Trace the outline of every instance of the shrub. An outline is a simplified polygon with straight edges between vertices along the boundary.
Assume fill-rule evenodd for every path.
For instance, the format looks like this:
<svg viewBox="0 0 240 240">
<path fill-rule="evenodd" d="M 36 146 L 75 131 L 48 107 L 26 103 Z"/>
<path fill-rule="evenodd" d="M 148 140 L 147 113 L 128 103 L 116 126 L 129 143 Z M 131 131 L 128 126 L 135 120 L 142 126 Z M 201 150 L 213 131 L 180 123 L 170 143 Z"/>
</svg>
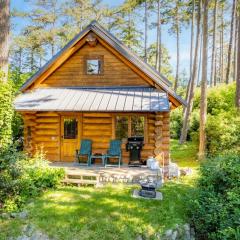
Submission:
<svg viewBox="0 0 240 240">
<path fill-rule="evenodd" d="M 231 84 L 229 85 L 221 85 L 217 87 L 211 88 L 208 91 L 208 106 L 207 110 L 208 114 L 207 123 L 206 133 L 207 137 L 207 152 L 208 156 L 215 156 L 220 153 L 235 152 L 240 152 L 240 115 L 236 112 L 235 103 L 235 84 Z M 191 140 L 197 142 L 199 138 L 199 119 L 200 97 L 200 92 L 198 88 L 196 90 L 194 101 L 193 108 L 189 124 L 189 129 L 188 133 L 187 140 Z M 181 109 L 175 109 L 171 114 L 171 137 L 174 138 L 179 139 L 182 126 L 182 113 Z"/>
<path fill-rule="evenodd" d="M 1 72 L 0 74 L 0 149 L 6 148 L 10 142 L 11 144 L 12 136 L 12 127 L 11 125 L 13 113 L 12 104 L 12 87 L 10 83 L 1 81 Z"/>
<path fill-rule="evenodd" d="M 21 207 L 29 198 L 39 195 L 42 191 L 48 188 L 52 188 L 56 187 L 62 177 L 63 177 L 64 173 L 62 169 L 54 169 L 49 167 L 47 163 L 42 154 L 38 153 L 32 158 L 27 157 L 26 155 L 22 153 L 17 151 L 15 147 L 11 147 L 0 154 L 0 206 L 6 211 L 14 211 Z"/>
<path fill-rule="evenodd" d="M 212 156 L 229 152 L 239 152 L 240 150 L 240 115 L 239 117 L 237 113 L 232 113 L 227 112 L 229 113 L 222 113 L 215 116 L 209 115 L 208 118 L 206 131 L 207 135 L 207 148 L 208 154 Z"/>
<path fill-rule="evenodd" d="M 192 200 L 190 211 L 193 224 L 195 227 L 198 239 L 210 239 L 214 240 L 221 239 L 240 239 L 240 203 L 239 199 L 240 193 L 240 156 L 230 155 L 229 156 L 219 157 L 209 160 L 201 166 L 200 170 L 201 174 L 196 191 L 196 199 Z"/>
</svg>

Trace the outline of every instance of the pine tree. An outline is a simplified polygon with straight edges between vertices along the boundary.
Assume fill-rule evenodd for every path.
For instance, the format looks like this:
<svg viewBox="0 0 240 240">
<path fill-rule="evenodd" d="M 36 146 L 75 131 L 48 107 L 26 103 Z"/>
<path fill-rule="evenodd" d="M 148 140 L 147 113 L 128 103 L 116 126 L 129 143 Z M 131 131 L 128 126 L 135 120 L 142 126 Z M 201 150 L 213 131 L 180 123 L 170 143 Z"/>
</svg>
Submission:
<svg viewBox="0 0 240 240">
<path fill-rule="evenodd" d="M 229 79 L 231 63 L 231 58 L 233 41 L 234 35 L 233 36 L 234 32 L 234 26 L 235 18 L 234 20 L 236 8 L 236 0 L 233 0 L 232 5 L 232 13 L 231 17 L 230 32 L 229 44 L 228 49 L 227 60 L 226 77 L 226 81 L 227 85 L 229 83 Z"/>
<path fill-rule="evenodd" d="M 215 74 L 216 66 L 215 67 L 216 61 L 216 32 L 217 16 L 217 7 L 218 9 L 217 2 L 218 4 L 217 0 L 214 0 L 214 4 L 213 17 L 213 30 L 212 43 L 212 47 L 211 64 L 211 68 L 210 83 L 211 87 L 212 85 L 216 86 L 216 78 Z"/>
<path fill-rule="evenodd" d="M 236 32 L 237 30 L 238 34 L 237 49 L 237 70 L 236 87 L 236 106 L 240 111 L 240 36 L 239 38 L 240 34 L 240 5 L 238 1 L 237 9 L 237 13 L 238 25 L 234 25 L 237 26 Z"/>
<path fill-rule="evenodd" d="M 197 22 L 196 39 L 194 57 L 192 74 L 189 85 L 189 90 L 187 98 L 187 105 L 185 109 L 184 108 L 183 124 L 181 132 L 180 141 L 181 144 L 185 142 L 187 138 L 188 129 L 189 127 L 189 123 L 193 105 L 194 93 L 196 85 L 197 76 L 198 68 L 198 61 L 199 49 L 201 38 L 200 30 L 201 16 L 201 1 L 199 1 L 198 4 Z"/>
<path fill-rule="evenodd" d="M 205 158 L 206 138 L 206 132 L 207 112 L 207 76 L 208 56 L 208 0 L 203 0 L 203 21 L 202 25 L 203 37 L 202 60 L 202 74 L 201 87 L 200 108 L 200 117 L 199 138 L 199 149 L 198 158 L 201 160 Z"/>
</svg>

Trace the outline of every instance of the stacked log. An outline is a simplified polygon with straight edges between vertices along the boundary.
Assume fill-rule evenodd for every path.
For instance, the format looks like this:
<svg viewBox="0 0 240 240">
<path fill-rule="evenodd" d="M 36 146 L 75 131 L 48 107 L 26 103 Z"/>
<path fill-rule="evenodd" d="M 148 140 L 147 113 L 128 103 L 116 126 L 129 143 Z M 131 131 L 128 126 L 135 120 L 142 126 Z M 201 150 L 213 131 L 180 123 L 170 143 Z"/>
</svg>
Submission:
<svg viewBox="0 0 240 240">
<path fill-rule="evenodd" d="M 34 141 L 36 132 L 36 117 L 35 113 L 27 113 L 23 115 L 24 123 L 24 148 L 29 155 L 33 155 L 35 150 L 35 145 Z"/>
<path fill-rule="evenodd" d="M 161 165 L 164 166 L 168 165 L 169 161 L 169 155 L 170 135 L 170 113 L 168 112 L 164 112 L 162 113 L 156 113 L 155 122 L 155 148 L 154 153 L 156 158 L 159 159 Z"/>
</svg>

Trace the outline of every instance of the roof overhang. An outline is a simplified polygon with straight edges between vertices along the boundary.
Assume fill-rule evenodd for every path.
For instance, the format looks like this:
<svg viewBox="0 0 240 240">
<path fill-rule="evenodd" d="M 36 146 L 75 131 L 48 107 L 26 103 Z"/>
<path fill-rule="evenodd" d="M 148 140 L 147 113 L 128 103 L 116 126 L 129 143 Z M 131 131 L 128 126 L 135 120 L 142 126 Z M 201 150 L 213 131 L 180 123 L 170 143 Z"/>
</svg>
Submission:
<svg viewBox="0 0 240 240">
<path fill-rule="evenodd" d="M 21 112 L 38 111 L 52 111 L 85 112 L 165 112 L 170 110 L 168 95 L 164 92 L 153 88 L 148 88 L 144 87 L 140 88 L 132 87 L 118 87 L 114 88 L 43 88 L 35 89 L 32 91 L 26 92 L 18 96 L 15 101 L 14 104 L 16 110 Z"/>
</svg>

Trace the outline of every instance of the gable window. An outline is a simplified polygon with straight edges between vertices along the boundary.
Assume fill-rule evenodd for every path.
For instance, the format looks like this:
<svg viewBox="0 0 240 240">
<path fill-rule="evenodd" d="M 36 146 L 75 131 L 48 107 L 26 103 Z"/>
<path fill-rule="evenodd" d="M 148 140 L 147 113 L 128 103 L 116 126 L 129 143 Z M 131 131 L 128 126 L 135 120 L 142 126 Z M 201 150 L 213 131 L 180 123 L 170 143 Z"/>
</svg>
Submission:
<svg viewBox="0 0 240 240">
<path fill-rule="evenodd" d="M 87 75 L 99 75 L 103 74 L 103 57 L 101 56 L 88 56 L 87 58 L 86 56 L 85 63 L 85 70 Z"/>
</svg>

